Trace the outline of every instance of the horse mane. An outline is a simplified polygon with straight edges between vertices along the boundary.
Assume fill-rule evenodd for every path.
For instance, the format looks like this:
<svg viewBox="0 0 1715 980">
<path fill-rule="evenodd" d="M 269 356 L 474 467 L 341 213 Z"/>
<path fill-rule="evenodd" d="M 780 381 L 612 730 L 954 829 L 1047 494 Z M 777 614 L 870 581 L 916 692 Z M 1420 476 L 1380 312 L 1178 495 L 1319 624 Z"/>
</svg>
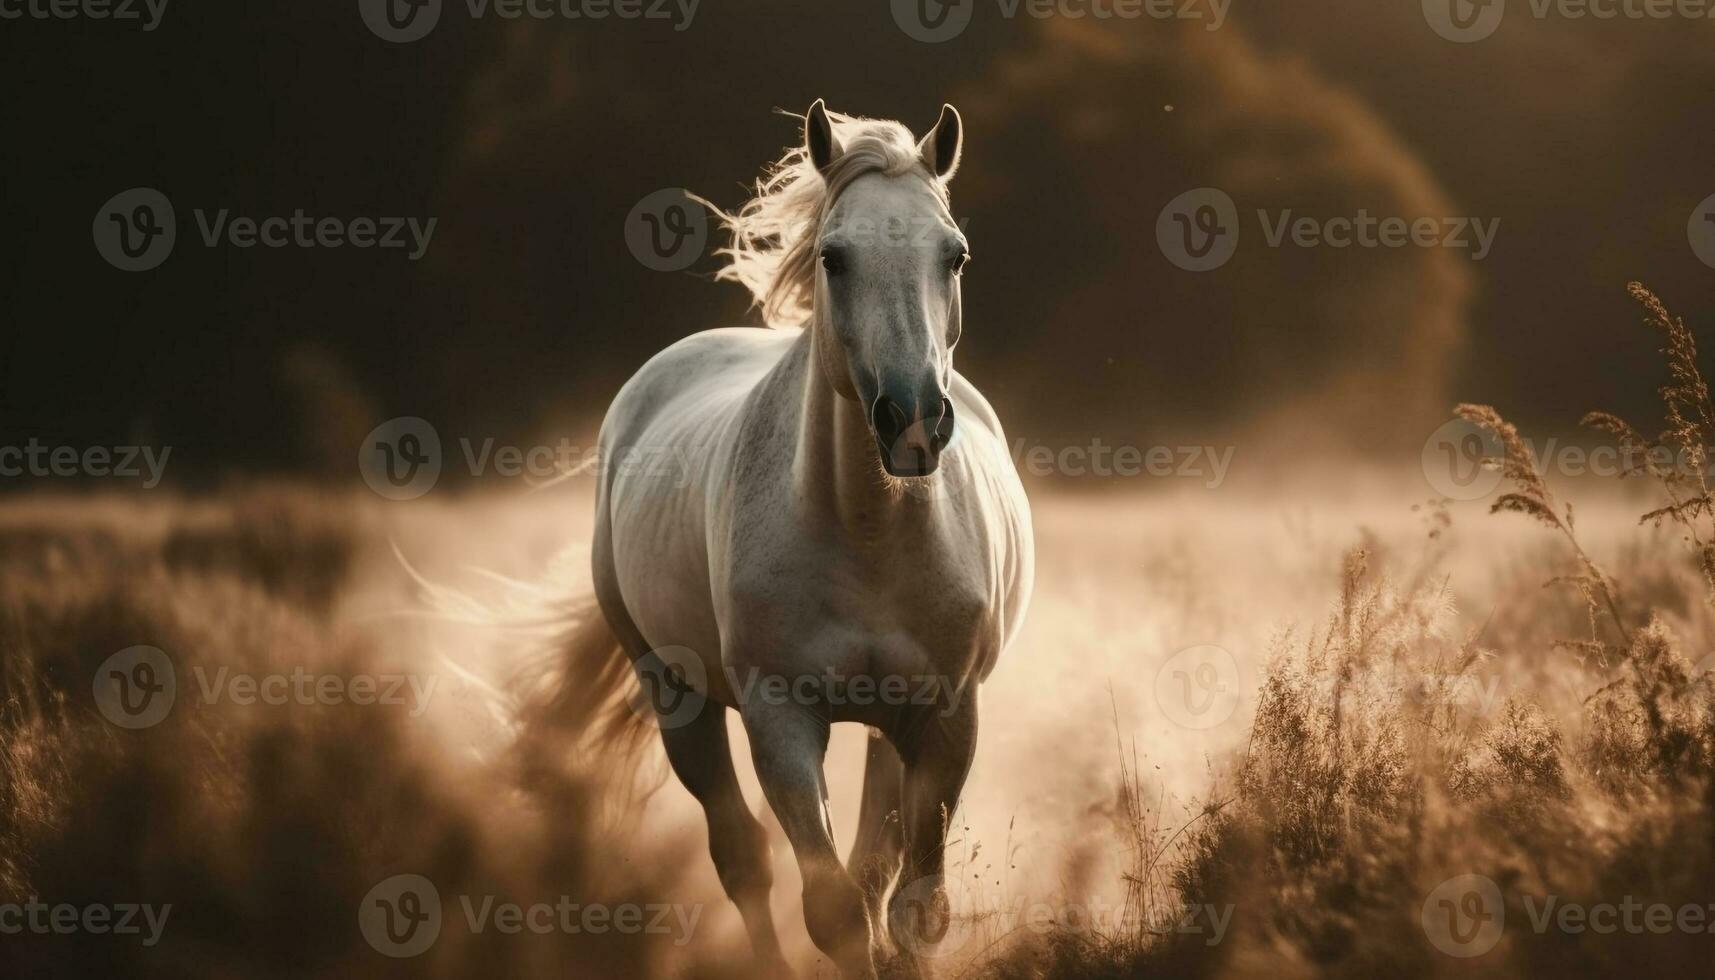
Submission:
<svg viewBox="0 0 1715 980">
<path fill-rule="evenodd" d="M 828 111 L 837 146 L 843 148 L 824 174 L 817 171 L 802 144 L 786 151 L 755 183 L 753 196 L 735 212 L 728 213 L 704 199 L 696 198 L 713 212 L 730 235 L 730 244 L 715 251 L 725 264 L 714 274 L 717 281 L 734 281 L 745 287 L 771 327 L 807 322 L 812 310 L 818 232 L 836 199 L 857 178 L 877 171 L 893 177 L 918 170 L 945 204 L 947 188 L 926 168 L 910 131 L 898 122 L 857 117 Z"/>
</svg>

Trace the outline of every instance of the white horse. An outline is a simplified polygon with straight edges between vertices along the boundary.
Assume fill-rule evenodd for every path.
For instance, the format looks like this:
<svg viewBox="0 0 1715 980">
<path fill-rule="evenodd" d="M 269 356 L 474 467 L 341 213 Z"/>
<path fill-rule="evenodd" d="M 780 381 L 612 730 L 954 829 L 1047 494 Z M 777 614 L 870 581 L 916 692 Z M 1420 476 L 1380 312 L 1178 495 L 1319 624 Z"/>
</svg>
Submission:
<svg viewBox="0 0 1715 980">
<path fill-rule="evenodd" d="M 796 854 L 809 936 L 847 977 L 870 978 L 891 940 L 914 951 L 932 945 L 950 914 L 940 878 L 947 830 L 973 757 L 977 733 L 976 690 L 1019 627 L 1033 582 L 1030 514 L 998 421 L 982 395 L 951 366 L 961 327 L 961 279 L 969 246 L 949 211 L 946 185 L 960 161 L 961 119 L 950 105 L 920 145 L 900 124 L 829 114 L 819 99 L 804 117 L 804 145 L 783 156 L 743 210 L 723 217 L 734 238 L 721 276 L 748 286 L 775 328 L 718 329 L 690 336 L 656 355 L 623 386 L 604 419 L 593 547 L 593 580 L 602 622 L 582 630 L 568 654 L 565 685 L 612 690 L 627 678 L 610 664 L 624 655 L 652 695 L 670 767 L 706 810 L 711 856 L 765 970 L 790 975 L 769 913 L 771 870 L 765 830 L 743 801 L 729 746 L 725 708 L 740 712 L 759 781 Z M 823 767 L 832 722 L 872 727 L 857 842 L 845 866 L 836 854 Z"/>
</svg>

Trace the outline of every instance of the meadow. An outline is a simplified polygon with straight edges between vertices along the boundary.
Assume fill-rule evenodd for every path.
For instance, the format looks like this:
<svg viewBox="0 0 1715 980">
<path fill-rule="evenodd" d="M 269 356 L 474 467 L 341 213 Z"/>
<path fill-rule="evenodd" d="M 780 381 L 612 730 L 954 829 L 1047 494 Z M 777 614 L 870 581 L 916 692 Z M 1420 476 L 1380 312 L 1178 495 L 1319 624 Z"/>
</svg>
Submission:
<svg viewBox="0 0 1715 980">
<path fill-rule="evenodd" d="M 1715 419 L 1688 331 L 1640 295 L 1668 352 L 1665 436 L 1647 438 L 1607 417 L 1589 419 L 1645 468 L 1629 480 L 1542 481 L 1524 443 L 1492 409 L 1460 409 L 1492 441 L 1503 486 L 1481 500 L 1438 500 L 1416 461 L 1294 460 L 1245 476 L 1247 444 L 1239 442 L 1228 482 L 1033 483 L 1040 562 L 1029 625 L 983 692 L 984 736 L 948 853 L 955 914 L 940 945 L 919 951 L 941 976 L 1014 978 L 1176 975 L 1602 975 L 1707 969 L 1715 873 L 1715 709 L 1709 675 L 1711 515 L 1702 451 Z M 526 620 L 493 621 L 521 595 L 548 599 L 578 591 L 590 519 L 587 479 L 541 490 L 507 484 L 391 502 L 360 489 L 274 482 L 232 485 L 216 495 L 28 493 L 0 505 L 0 904 L 171 906 L 154 936 L 104 934 L 83 925 L 5 936 L 0 966 L 7 975 L 748 977 L 748 944 L 707 860 L 701 814 L 652 749 L 643 772 L 616 774 L 520 756 L 509 684 L 541 638 Z M 164 718 L 129 729 L 96 696 L 116 656 L 145 645 L 170 661 L 175 695 Z M 365 911 L 400 874 L 426 878 L 440 899 L 438 930 L 422 950 L 377 941 Z M 805 975 L 833 976 L 803 933 L 791 855 L 766 812 L 775 841 L 776 920 Z M 830 752 L 834 817 L 844 848 L 854 827 L 864 731 L 839 729 Z M 1694 454 L 1695 472 L 1650 467 L 1647 448 L 1662 443 Z"/>
</svg>

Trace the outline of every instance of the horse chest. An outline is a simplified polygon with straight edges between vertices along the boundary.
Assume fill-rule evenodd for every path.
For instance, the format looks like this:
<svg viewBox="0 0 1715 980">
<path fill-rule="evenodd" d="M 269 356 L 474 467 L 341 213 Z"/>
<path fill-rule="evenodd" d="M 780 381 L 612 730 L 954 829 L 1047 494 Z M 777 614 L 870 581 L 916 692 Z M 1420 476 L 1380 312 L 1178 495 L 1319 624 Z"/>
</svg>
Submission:
<svg viewBox="0 0 1715 980">
<path fill-rule="evenodd" d="M 767 574 L 736 579 L 729 607 L 733 627 L 726 634 L 739 639 L 729 656 L 744 660 L 808 659 L 815 669 L 850 675 L 963 678 L 989 648 L 998 644 L 1001 633 L 995 586 L 979 571 L 989 565 L 943 547 L 874 545 L 854 548 L 849 542 L 828 542 L 816 547 L 794 549 L 789 559 L 749 565 L 768 569 Z"/>
</svg>

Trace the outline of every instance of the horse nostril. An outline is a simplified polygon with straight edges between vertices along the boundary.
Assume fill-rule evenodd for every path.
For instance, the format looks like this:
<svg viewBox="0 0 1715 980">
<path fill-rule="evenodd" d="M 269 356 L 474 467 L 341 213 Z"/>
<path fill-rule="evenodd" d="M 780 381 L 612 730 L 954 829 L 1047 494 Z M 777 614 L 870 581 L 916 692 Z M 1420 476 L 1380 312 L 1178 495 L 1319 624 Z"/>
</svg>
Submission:
<svg viewBox="0 0 1715 980">
<path fill-rule="evenodd" d="M 940 414 L 934 425 L 931 436 L 934 450 L 938 452 L 948 444 L 953 433 L 955 422 L 954 406 L 949 398 L 943 397 L 941 401 Z"/>
<path fill-rule="evenodd" d="M 884 393 L 877 398 L 872 411 L 872 423 L 878 435 L 885 441 L 891 444 L 907 429 L 910 420 L 901 407 Z"/>
</svg>

